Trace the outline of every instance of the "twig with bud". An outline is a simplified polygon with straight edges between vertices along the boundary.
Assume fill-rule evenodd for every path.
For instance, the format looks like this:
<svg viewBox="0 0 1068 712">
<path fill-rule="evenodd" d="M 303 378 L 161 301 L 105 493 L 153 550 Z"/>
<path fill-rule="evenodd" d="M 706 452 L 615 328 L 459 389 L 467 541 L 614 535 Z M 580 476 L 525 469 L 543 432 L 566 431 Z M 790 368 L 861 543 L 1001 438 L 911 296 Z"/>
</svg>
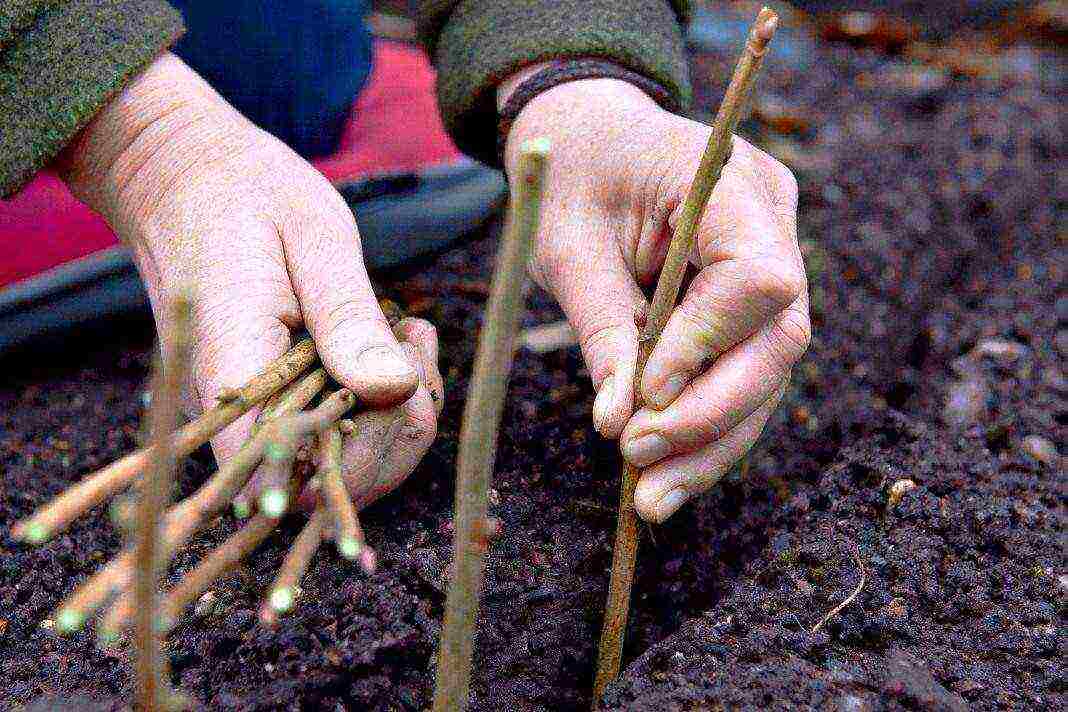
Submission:
<svg viewBox="0 0 1068 712">
<path fill-rule="evenodd" d="M 131 597 L 134 602 L 134 637 L 136 688 L 139 710 L 161 710 L 173 708 L 177 696 L 170 690 L 168 667 L 161 654 L 159 633 L 154 616 L 158 601 L 157 588 L 160 574 L 170 557 L 158 546 L 162 515 L 169 499 L 173 484 L 176 461 L 174 433 L 178 418 L 182 386 L 188 375 L 192 341 L 191 332 L 191 301 L 188 294 L 178 294 L 173 305 L 170 340 L 173 355 L 170 363 L 157 362 L 153 391 L 154 395 L 149 418 L 153 445 L 147 463 L 148 467 L 137 504 L 133 546 L 134 576 Z"/>
<path fill-rule="evenodd" d="M 640 400 L 641 382 L 645 366 L 675 306 L 690 256 L 693 252 L 698 224 L 731 151 L 732 137 L 749 102 L 749 97 L 768 45 L 778 25 L 778 14 L 766 7 L 760 11 L 750 31 L 744 48 L 714 122 L 711 134 L 675 229 L 642 332 L 635 378 L 635 401 Z M 607 684 L 618 677 L 637 553 L 638 519 L 632 502 L 640 471 L 626 463 L 623 468 L 616 539 L 613 551 L 613 563 L 594 684 L 594 699 L 599 700 Z"/>
<path fill-rule="evenodd" d="M 499 247 L 460 435 L 455 503 L 454 563 L 447 595 L 445 617 L 439 653 L 433 711 L 438 712 L 464 712 L 468 703 L 474 631 L 482 582 L 487 539 L 497 528 L 486 521 L 488 492 L 496 450 L 496 435 L 504 404 L 516 337 L 523 308 L 523 287 L 526 267 L 539 221 L 543 180 L 550 147 L 547 139 L 537 139 L 522 145 L 507 231 Z"/>
</svg>

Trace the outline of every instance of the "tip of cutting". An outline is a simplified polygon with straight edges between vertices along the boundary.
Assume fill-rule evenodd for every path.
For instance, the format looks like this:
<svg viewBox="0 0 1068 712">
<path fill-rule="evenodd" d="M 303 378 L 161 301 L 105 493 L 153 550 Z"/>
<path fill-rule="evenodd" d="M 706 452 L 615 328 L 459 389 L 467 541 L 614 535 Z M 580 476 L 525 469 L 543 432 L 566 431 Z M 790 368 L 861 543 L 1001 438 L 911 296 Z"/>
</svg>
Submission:
<svg viewBox="0 0 1068 712">
<path fill-rule="evenodd" d="M 780 19 L 778 14 L 769 7 L 764 7 L 759 14 L 755 26 L 755 36 L 757 40 L 764 44 L 770 41 L 778 27 Z"/>
<path fill-rule="evenodd" d="M 285 613 L 291 609 L 295 600 L 295 595 L 292 587 L 282 587 L 274 590 L 270 595 L 270 608 L 276 613 Z"/>
<path fill-rule="evenodd" d="M 239 519 L 247 519 L 251 514 L 251 507 L 248 501 L 243 499 L 234 501 L 232 506 L 235 517 Z"/>
<path fill-rule="evenodd" d="M 340 554 L 346 559 L 353 560 L 358 556 L 362 547 L 360 543 L 355 539 L 351 537 L 341 537 L 337 543 L 337 547 Z"/>
<path fill-rule="evenodd" d="M 68 609 L 63 609 L 56 617 L 56 629 L 62 634 L 70 634 L 80 630 L 85 621 L 85 615 L 79 611 Z"/>
<path fill-rule="evenodd" d="M 544 158 L 548 156 L 551 150 L 551 142 L 549 138 L 545 137 L 538 137 L 525 141 L 520 147 L 520 153 L 526 155 L 532 155 Z"/>
<path fill-rule="evenodd" d="M 288 495 L 284 490 L 272 488 L 264 492 L 259 501 L 259 509 L 262 514 L 271 518 L 279 518 L 286 512 L 288 505 Z"/>
<path fill-rule="evenodd" d="M 47 527 L 42 524 L 36 523 L 17 524 L 13 529 L 12 533 L 15 538 L 30 544 L 41 544 L 46 542 L 50 537 L 50 532 Z"/>
</svg>

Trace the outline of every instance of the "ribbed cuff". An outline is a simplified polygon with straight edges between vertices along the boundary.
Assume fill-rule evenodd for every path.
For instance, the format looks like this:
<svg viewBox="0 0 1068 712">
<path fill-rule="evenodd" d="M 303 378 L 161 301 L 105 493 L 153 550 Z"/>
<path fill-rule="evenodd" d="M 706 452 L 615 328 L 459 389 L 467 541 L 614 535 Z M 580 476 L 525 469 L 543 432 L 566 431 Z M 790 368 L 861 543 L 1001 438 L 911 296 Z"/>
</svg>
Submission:
<svg viewBox="0 0 1068 712">
<path fill-rule="evenodd" d="M 0 54 L 0 197 L 9 197 L 63 149 L 109 99 L 121 90 L 131 77 L 146 66 L 181 35 L 184 29 L 181 16 L 163 0 L 71 0 L 39 12 L 30 27 L 16 36 Z"/>
<path fill-rule="evenodd" d="M 551 59 L 590 58 L 606 59 L 652 80 L 667 89 L 670 109 L 678 111 L 688 106 L 691 96 L 680 14 L 668 0 L 542 0 L 535 2 L 502 2 L 498 0 L 462 0 L 455 5 L 432 46 L 438 74 L 438 98 L 444 124 L 461 151 L 489 165 L 499 165 L 496 147 L 497 123 L 496 90 L 499 83 L 524 66 Z"/>
</svg>

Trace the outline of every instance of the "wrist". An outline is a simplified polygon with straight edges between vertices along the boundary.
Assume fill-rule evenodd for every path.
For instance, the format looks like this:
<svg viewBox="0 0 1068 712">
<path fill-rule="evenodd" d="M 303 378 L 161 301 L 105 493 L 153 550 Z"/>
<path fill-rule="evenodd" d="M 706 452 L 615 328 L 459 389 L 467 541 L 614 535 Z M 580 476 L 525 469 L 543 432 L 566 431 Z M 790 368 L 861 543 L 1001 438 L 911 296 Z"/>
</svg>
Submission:
<svg viewBox="0 0 1068 712">
<path fill-rule="evenodd" d="M 58 158 L 56 167 L 74 195 L 115 224 L 147 212 L 178 176 L 199 164 L 211 161 L 216 153 L 232 145 L 232 141 L 219 141 L 221 137 L 236 135 L 252 126 L 178 58 L 165 52 L 135 78 L 100 111 Z"/>
<path fill-rule="evenodd" d="M 587 155 L 591 140 L 601 147 L 637 123 L 662 111 L 657 103 L 641 89 L 627 81 L 613 78 L 589 78 L 569 81 L 553 86 L 530 99 L 515 118 L 509 130 L 505 150 L 505 166 L 511 168 L 518 156 L 518 147 L 527 139 L 544 136 L 551 140 L 557 155 L 571 146 L 581 149 L 584 144 Z M 503 105 L 523 82 L 543 69 L 548 65 L 535 65 L 516 74 L 501 84 L 498 93 L 499 107 Z"/>
</svg>

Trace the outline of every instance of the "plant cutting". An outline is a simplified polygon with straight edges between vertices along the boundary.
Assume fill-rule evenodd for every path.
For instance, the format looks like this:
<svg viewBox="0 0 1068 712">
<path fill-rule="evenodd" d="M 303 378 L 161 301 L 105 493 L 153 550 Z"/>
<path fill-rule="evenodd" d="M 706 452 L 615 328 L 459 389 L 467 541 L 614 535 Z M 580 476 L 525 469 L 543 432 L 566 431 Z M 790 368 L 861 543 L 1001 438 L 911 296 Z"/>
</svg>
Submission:
<svg viewBox="0 0 1068 712">
<path fill-rule="evenodd" d="M 13 534 L 29 543 L 42 543 L 87 510 L 127 484 L 136 484 L 131 493 L 112 503 L 111 517 L 131 533 L 134 541 L 100 571 L 85 581 L 60 605 L 54 616 L 58 633 L 69 634 L 79 630 L 94 613 L 115 596 L 98 629 L 98 638 L 104 646 L 116 642 L 126 628 L 132 628 L 141 709 L 166 709 L 187 706 L 187 699 L 168 687 L 166 666 L 159 653 L 160 638 L 175 626 L 183 610 L 273 533 L 291 501 L 309 484 L 320 501 L 291 548 L 261 607 L 261 620 L 268 625 L 292 607 L 299 593 L 299 581 L 321 542 L 333 537 L 345 558 L 355 558 L 368 573 L 374 571 L 375 553 L 366 543 L 354 504 L 340 476 L 341 433 L 353 433 L 353 423 L 343 417 L 356 404 L 352 392 L 345 388 L 324 393 L 330 382 L 309 339 L 305 339 L 244 386 L 224 393 L 215 408 L 175 432 L 181 383 L 188 372 L 191 302 L 187 297 L 178 297 L 171 338 L 173 357 L 165 372 L 157 364 L 150 418 L 153 436 L 149 445 L 84 479 L 14 528 Z M 167 508 L 175 463 L 256 404 L 264 404 L 256 426 L 246 444 L 191 496 Z M 248 493 L 247 506 L 257 492 L 258 513 L 206 557 L 162 598 L 156 593 L 160 574 L 177 549 L 210 524 L 238 494 Z M 321 454 L 318 474 L 309 483 L 295 463 L 301 441 L 317 435 Z M 384 302 L 392 326 L 403 316 L 398 306 Z M 239 497 L 236 514 L 243 514 Z M 258 482 L 248 481 L 255 471 Z"/>
<path fill-rule="evenodd" d="M 503 409 L 522 310 L 525 271 L 537 230 L 541 204 L 541 193 L 550 147 L 546 139 L 535 139 L 522 145 L 518 176 L 514 176 L 514 188 L 507 230 L 499 248 L 463 418 L 458 455 L 455 504 L 453 560 L 438 658 L 433 712 L 462 712 L 468 705 L 474 633 L 483 576 L 487 542 L 501 526 L 487 518 L 487 499 L 496 450 L 496 436 Z"/>
<path fill-rule="evenodd" d="M 182 385 L 187 377 L 191 351 L 191 300 L 184 291 L 175 299 L 172 309 L 171 330 L 172 360 L 164 366 L 161 357 L 156 363 L 152 404 L 149 417 L 152 447 L 147 470 L 136 507 L 136 521 L 133 533 L 133 548 L 135 572 L 131 595 L 134 605 L 134 640 L 137 707 L 144 712 L 187 707 L 186 702 L 170 689 L 168 666 L 160 651 L 160 634 L 155 617 L 158 601 L 157 587 L 160 574 L 169 559 L 158 545 L 162 514 L 170 497 L 176 461 L 174 442 L 174 431 L 178 419 Z"/>
<path fill-rule="evenodd" d="M 778 25 L 778 14 L 766 7 L 761 10 L 749 32 L 747 40 L 715 119 L 710 136 L 672 237 L 649 310 L 642 323 L 634 390 L 636 402 L 640 400 L 642 378 L 646 364 L 675 306 L 688 263 L 693 250 L 697 226 L 731 151 L 732 136 L 749 102 L 749 98 L 769 43 Z M 610 581 L 594 683 L 594 699 L 599 700 L 606 687 L 619 673 L 637 553 L 638 519 L 633 500 L 640 471 L 629 464 L 623 464 L 617 526 Z M 635 402 L 635 410 L 645 403 Z"/>
</svg>

